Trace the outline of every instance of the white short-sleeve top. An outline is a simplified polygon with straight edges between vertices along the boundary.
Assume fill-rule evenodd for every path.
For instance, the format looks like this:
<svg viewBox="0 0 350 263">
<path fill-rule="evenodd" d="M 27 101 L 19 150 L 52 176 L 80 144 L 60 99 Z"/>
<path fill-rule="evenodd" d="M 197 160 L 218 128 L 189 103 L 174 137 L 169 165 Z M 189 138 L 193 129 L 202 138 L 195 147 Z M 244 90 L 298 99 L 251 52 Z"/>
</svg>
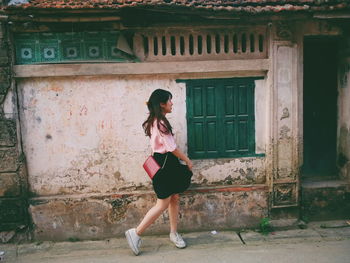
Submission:
<svg viewBox="0 0 350 263">
<path fill-rule="evenodd" d="M 151 128 L 151 136 L 150 141 L 152 152 L 153 153 L 160 153 L 173 152 L 177 147 L 174 136 L 170 133 L 169 134 L 165 134 L 160 131 L 157 126 L 157 120 L 155 120 Z M 162 126 L 159 128 L 162 129 Z"/>
</svg>

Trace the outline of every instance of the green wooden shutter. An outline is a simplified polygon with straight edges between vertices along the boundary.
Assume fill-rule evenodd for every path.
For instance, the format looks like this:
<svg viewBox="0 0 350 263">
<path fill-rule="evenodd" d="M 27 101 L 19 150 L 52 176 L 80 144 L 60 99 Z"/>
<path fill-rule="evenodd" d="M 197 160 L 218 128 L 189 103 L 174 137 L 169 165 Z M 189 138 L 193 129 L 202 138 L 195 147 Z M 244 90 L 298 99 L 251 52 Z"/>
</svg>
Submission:
<svg viewBox="0 0 350 263">
<path fill-rule="evenodd" d="M 188 90 L 188 101 L 187 105 L 188 119 L 188 135 L 190 143 L 189 146 L 189 151 L 190 155 L 200 158 L 207 158 L 211 157 L 213 158 L 217 157 L 219 145 L 217 140 L 218 136 L 218 119 L 217 115 L 218 111 L 218 87 L 212 83 L 199 81 L 197 82 L 190 82 Z"/>
<path fill-rule="evenodd" d="M 254 97 L 254 79 L 248 78 L 239 78 L 237 79 L 221 79 L 199 80 L 191 80 L 187 81 L 187 110 L 188 132 L 188 140 L 189 154 L 191 158 L 212 158 L 241 156 L 254 154 L 255 150 Z"/>
<path fill-rule="evenodd" d="M 254 82 L 245 80 L 233 80 L 222 83 L 223 113 L 223 129 L 222 129 L 224 141 L 222 155 L 227 156 L 246 155 L 252 153 L 254 153 L 255 149 L 254 114 Z"/>
</svg>

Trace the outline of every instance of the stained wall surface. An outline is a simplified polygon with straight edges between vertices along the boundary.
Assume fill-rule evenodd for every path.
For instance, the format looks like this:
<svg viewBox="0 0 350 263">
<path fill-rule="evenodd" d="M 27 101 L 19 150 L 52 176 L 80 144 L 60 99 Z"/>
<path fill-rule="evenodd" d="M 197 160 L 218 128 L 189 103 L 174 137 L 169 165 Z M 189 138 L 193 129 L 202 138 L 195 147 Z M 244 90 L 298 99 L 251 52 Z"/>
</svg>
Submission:
<svg viewBox="0 0 350 263">
<path fill-rule="evenodd" d="M 19 81 L 21 108 L 21 119 L 24 148 L 27 157 L 30 187 L 33 195 L 44 196 L 70 194 L 103 193 L 114 193 L 120 191 L 127 191 L 143 187 L 150 188 L 150 182 L 143 170 L 142 163 L 150 151 L 148 139 L 144 134 L 141 126 L 147 115 L 147 109 L 145 103 L 153 90 L 157 88 L 165 88 L 173 93 L 173 113 L 167 115 L 174 128 L 176 139 L 179 147 L 186 152 L 187 135 L 186 116 L 186 88 L 184 83 L 176 83 L 175 79 L 157 78 L 146 78 L 129 79 L 113 77 L 80 77 L 78 78 L 38 78 Z M 199 185 L 204 184 L 252 184 L 265 182 L 264 158 L 251 157 L 239 159 L 216 159 L 195 161 L 195 176 L 193 182 Z M 262 117 L 257 125 L 257 148 L 261 153 L 264 149 L 264 124 Z M 257 100 L 259 115 L 263 117 L 264 111 L 264 93 Z M 259 80 L 256 86 L 259 93 L 263 93 L 263 82 Z"/>
<path fill-rule="evenodd" d="M 187 152 L 186 99 L 186 85 L 168 77 L 149 76 L 137 77 L 97 76 L 87 77 L 26 78 L 18 81 L 21 127 L 24 151 L 27 158 L 29 188 L 31 195 L 29 211 L 35 226 L 35 235 L 37 239 L 64 240 L 74 237 L 85 239 L 108 237 L 112 235 L 120 235 L 129 227 L 135 226 L 154 203 L 155 199 L 151 183 L 141 166 L 150 151 L 149 140 L 144 134 L 141 126 L 147 115 L 147 108 L 145 103 L 153 90 L 160 88 L 169 90 L 173 95 L 173 111 L 168 117 L 174 129 L 177 143 L 181 150 Z M 268 197 L 266 185 L 265 155 L 258 157 L 198 160 L 194 160 L 194 174 L 190 190 L 181 196 L 181 230 L 205 229 L 215 225 L 217 229 L 233 227 L 255 226 L 262 217 L 266 216 L 268 207 Z M 264 119 L 266 114 L 265 80 L 257 80 L 256 85 L 256 114 L 259 118 L 256 124 L 256 143 L 257 153 L 264 153 L 266 128 Z M 166 212 L 148 231 L 152 233 L 161 233 L 168 230 L 169 219 Z"/>
</svg>

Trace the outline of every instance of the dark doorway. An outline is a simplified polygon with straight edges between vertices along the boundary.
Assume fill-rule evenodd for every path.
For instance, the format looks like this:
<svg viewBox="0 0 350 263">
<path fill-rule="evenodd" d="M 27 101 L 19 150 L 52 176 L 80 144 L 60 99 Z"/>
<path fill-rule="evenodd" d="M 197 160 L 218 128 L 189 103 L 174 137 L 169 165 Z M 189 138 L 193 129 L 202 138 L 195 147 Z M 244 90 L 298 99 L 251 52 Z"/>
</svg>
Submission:
<svg viewBox="0 0 350 263">
<path fill-rule="evenodd" d="M 304 147 L 304 162 L 302 171 L 303 177 L 324 178 L 328 177 L 333 178 L 337 175 L 336 163 L 337 121 L 337 48 L 337 40 L 333 38 L 304 38 L 304 84 L 303 93 L 304 99 L 303 103 Z"/>
</svg>

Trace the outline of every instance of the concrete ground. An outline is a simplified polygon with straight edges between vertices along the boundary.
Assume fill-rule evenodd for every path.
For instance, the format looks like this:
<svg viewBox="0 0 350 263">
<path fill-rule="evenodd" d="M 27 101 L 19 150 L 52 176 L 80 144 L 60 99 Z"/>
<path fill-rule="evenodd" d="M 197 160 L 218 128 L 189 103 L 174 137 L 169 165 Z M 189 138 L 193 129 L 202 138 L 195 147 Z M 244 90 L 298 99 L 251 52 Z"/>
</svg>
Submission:
<svg viewBox="0 0 350 263">
<path fill-rule="evenodd" d="M 142 262 L 198 262 L 202 263 L 221 262 L 238 262 L 242 263 L 251 262 L 281 262 L 285 263 L 294 262 L 309 262 L 326 263 L 350 262 L 350 227 L 346 225 L 344 220 L 335 222 L 318 222 L 309 224 L 307 229 L 293 229 L 273 232 L 266 236 L 253 231 L 241 232 L 241 239 L 235 231 L 219 231 L 215 234 L 208 232 L 185 233 L 183 236 L 189 246 L 185 249 L 176 249 L 169 241 L 168 236 L 151 236 L 143 237 L 142 253 L 137 257 L 133 255 L 124 238 L 120 238 L 98 241 L 64 242 L 42 242 L 23 244 L 12 244 L 0 245 L 0 251 L 5 251 L 4 260 L 0 262 L 20 262 L 51 263 L 66 262 L 73 263 Z"/>
</svg>

